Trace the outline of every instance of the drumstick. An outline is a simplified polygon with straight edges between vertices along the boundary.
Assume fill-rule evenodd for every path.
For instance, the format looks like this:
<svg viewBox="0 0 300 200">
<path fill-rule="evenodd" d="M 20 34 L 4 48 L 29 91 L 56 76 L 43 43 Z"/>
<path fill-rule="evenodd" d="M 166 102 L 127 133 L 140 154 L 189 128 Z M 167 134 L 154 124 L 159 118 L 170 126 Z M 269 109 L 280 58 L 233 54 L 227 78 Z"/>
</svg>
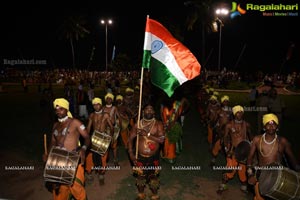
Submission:
<svg viewBox="0 0 300 200">
<path fill-rule="evenodd" d="M 45 133 L 44 136 L 44 151 L 46 155 L 48 154 L 47 147 L 47 137 Z"/>
</svg>

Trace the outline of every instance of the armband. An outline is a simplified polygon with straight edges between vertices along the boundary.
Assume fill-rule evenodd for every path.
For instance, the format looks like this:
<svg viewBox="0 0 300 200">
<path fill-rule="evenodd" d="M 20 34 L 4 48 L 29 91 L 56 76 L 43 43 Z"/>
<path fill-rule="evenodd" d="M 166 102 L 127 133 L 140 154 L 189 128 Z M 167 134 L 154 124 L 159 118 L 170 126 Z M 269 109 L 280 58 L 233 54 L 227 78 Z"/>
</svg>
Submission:
<svg viewBox="0 0 300 200">
<path fill-rule="evenodd" d="M 81 130 L 84 130 L 85 129 L 85 125 L 83 123 L 80 127 Z"/>
</svg>

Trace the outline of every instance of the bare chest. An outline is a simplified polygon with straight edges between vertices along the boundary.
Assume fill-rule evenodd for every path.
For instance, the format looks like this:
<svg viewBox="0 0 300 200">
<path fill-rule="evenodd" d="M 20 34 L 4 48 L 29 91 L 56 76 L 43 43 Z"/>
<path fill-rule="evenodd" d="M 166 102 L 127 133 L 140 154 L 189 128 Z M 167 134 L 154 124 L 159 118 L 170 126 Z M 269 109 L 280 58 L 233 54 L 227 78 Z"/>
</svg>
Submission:
<svg viewBox="0 0 300 200">
<path fill-rule="evenodd" d="M 101 124 L 103 120 L 103 114 L 96 114 L 93 116 L 93 120 L 91 121 L 93 121 L 93 125 L 96 126 Z"/>
<path fill-rule="evenodd" d="M 64 137 L 69 133 L 69 129 L 68 124 L 59 124 L 54 128 L 53 133 L 53 135 L 56 137 Z"/>
<path fill-rule="evenodd" d="M 244 122 L 242 123 L 232 123 L 230 129 L 230 134 L 232 138 L 239 138 L 245 140 L 247 135 L 247 133 L 246 135 L 247 129 L 244 123 Z"/>
<path fill-rule="evenodd" d="M 62 147 L 66 147 L 66 143 L 69 143 L 70 139 L 71 141 L 73 137 L 74 139 L 74 134 L 71 133 L 74 132 L 74 131 L 70 125 L 70 122 L 66 124 L 57 124 L 53 130 L 53 135 L 56 141 L 56 145 Z"/>
</svg>

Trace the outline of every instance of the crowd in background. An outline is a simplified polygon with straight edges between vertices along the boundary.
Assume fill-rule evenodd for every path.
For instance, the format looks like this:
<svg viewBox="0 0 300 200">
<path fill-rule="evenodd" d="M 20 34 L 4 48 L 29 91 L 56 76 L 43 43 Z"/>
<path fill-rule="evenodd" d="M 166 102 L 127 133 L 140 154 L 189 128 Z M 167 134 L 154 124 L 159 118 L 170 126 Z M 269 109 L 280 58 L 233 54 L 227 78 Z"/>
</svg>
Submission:
<svg viewBox="0 0 300 200">
<path fill-rule="evenodd" d="M 95 71 L 76 69 L 61 69 L 29 70 L 23 70 L 11 68 L 7 68 L 0 71 L 0 77 L 1 83 L 5 82 L 18 83 L 25 79 L 28 84 L 40 84 L 47 83 L 58 84 L 73 83 L 77 84 L 81 81 L 84 81 L 86 83 L 93 82 L 94 85 L 99 85 L 106 81 L 109 84 L 116 84 L 125 80 L 131 82 L 140 78 L 140 71 L 129 71 L 115 72 Z M 261 72 L 253 73 L 249 73 L 245 72 L 243 73 L 235 71 L 228 71 L 224 70 L 220 72 L 206 70 L 202 70 L 201 74 L 201 78 L 211 82 L 220 88 L 226 88 L 230 81 L 236 81 L 249 83 L 258 82 L 262 82 L 268 85 L 275 84 L 279 85 L 287 84 L 294 88 L 300 88 L 300 72 L 295 72 L 287 74 L 273 73 L 265 73 Z"/>
</svg>

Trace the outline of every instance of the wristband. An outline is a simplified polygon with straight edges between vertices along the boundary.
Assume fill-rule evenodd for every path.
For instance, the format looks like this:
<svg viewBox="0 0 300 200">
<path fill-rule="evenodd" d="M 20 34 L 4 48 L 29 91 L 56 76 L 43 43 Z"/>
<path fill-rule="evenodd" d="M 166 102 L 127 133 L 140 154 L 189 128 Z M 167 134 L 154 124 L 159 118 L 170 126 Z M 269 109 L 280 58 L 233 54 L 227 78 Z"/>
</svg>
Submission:
<svg viewBox="0 0 300 200">
<path fill-rule="evenodd" d="M 253 175 L 253 171 L 252 168 L 248 168 L 247 171 L 248 176 L 252 176 Z"/>
<path fill-rule="evenodd" d="M 86 150 L 87 150 L 87 146 L 85 145 L 84 145 L 80 148 Z"/>
</svg>

